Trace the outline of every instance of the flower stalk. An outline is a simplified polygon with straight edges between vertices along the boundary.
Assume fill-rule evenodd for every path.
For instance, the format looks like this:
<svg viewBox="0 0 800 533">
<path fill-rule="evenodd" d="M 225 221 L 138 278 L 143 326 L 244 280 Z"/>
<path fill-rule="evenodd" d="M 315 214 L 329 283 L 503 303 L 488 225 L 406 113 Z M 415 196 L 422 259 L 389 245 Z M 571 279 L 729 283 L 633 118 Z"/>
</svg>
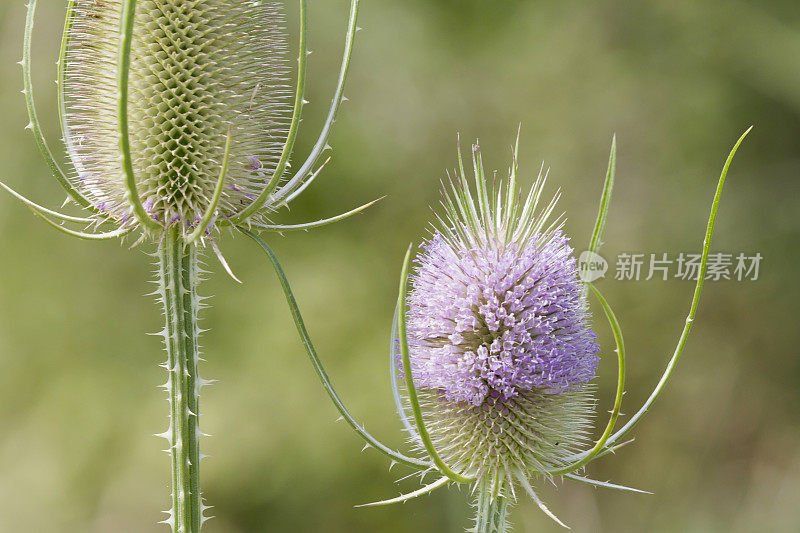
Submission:
<svg viewBox="0 0 800 533">
<path fill-rule="evenodd" d="M 164 522 L 170 524 L 175 532 L 191 533 L 199 532 L 204 519 L 202 499 L 199 486 L 199 471 L 201 455 L 199 449 L 201 432 L 199 426 L 199 396 L 201 387 L 208 382 L 199 377 L 198 312 L 201 306 L 197 291 L 199 276 L 198 252 L 195 245 L 185 245 L 177 227 L 166 232 L 158 251 L 158 291 L 163 307 L 165 319 L 164 337 L 167 359 L 163 365 L 168 371 L 167 382 L 162 386 L 167 392 L 170 406 L 169 427 L 166 432 L 158 435 L 168 440 L 172 471 L 172 508 L 166 513 L 170 514 Z"/>
<path fill-rule="evenodd" d="M 474 529 L 474 533 L 505 533 L 508 528 L 508 521 L 507 519 L 509 503 L 507 499 L 501 495 L 493 495 L 486 483 L 481 483 L 482 486 L 478 496 L 476 524 Z"/>
</svg>

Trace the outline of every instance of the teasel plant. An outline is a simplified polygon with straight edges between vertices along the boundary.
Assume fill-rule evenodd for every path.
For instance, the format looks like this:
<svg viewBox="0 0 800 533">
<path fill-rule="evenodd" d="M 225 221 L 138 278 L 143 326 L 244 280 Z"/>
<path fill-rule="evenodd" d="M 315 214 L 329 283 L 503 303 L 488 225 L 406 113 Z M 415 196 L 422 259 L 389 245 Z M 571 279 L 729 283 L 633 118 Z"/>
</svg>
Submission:
<svg viewBox="0 0 800 533">
<path fill-rule="evenodd" d="M 441 209 L 411 269 L 412 244 L 405 253 L 389 349 L 389 366 L 396 409 L 414 453 L 396 451 L 376 439 L 349 412 L 334 389 L 311 340 L 284 272 L 268 244 L 256 236 L 278 275 L 300 335 L 317 373 L 343 419 L 366 441 L 364 449 L 373 448 L 396 463 L 412 469 L 410 476 L 435 474 L 436 479 L 413 492 L 362 506 L 379 506 L 405 502 L 448 485 L 467 485 L 474 500 L 473 533 L 501 533 L 510 531 L 509 510 L 526 493 L 544 513 L 561 526 L 567 527 L 537 495 L 537 485 L 563 479 L 610 489 L 640 493 L 645 491 L 589 477 L 585 470 L 592 461 L 613 453 L 634 440 L 626 438 L 665 389 L 681 356 L 694 321 L 707 268 L 708 255 L 722 191 L 732 159 L 752 126 L 735 143 L 722 168 L 711 207 L 702 247 L 700 267 L 686 320 L 666 369 L 643 405 L 618 429 L 625 384 L 626 352 L 620 324 L 608 301 L 579 268 L 563 229 L 564 215 L 553 218 L 560 192 L 540 209 L 547 175 L 541 172 L 524 196 L 517 179 L 519 136 L 513 150 L 513 162 L 506 178 L 487 177 L 477 143 L 473 148 L 471 185 L 459 148 L 457 171 L 444 182 Z M 597 441 L 591 439 L 597 402 L 594 381 L 601 351 L 590 323 L 588 295 L 594 295 L 611 330 L 618 367 L 616 389 L 609 417 Z M 613 141 L 597 217 L 587 250 L 596 255 L 602 243 L 615 177 L 617 139 Z"/>
<path fill-rule="evenodd" d="M 59 123 L 70 169 L 63 170 L 45 138 L 34 104 L 31 68 L 31 45 L 37 0 L 29 0 L 21 64 L 30 130 L 52 174 L 69 195 L 66 201 L 86 211 L 79 217 L 39 205 L 1 182 L 1 186 L 56 230 L 88 241 L 130 238 L 131 244 L 155 247 L 155 294 L 162 304 L 165 323 L 162 332 L 167 359 L 162 365 L 169 375 L 163 386 L 170 404 L 168 428 L 162 433 L 171 459 L 172 505 L 164 520 L 175 532 L 197 533 L 208 518 L 199 483 L 201 430 L 199 422 L 201 389 L 215 380 L 201 378 L 198 313 L 205 306 L 197 288 L 205 273 L 201 258 L 207 249 L 217 256 L 224 269 L 235 279 L 219 249 L 218 240 L 229 229 L 260 239 L 259 232 L 281 233 L 315 228 L 358 214 L 374 202 L 330 218 L 292 226 L 272 222 L 279 209 L 292 203 L 321 173 L 331 131 L 341 105 L 357 31 L 359 0 L 351 0 L 343 56 L 332 101 L 317 139 L 304 161 L 294 169 L 290 161 L 304 106 L 308 50 L 308 0 L 300 0 L 298 57 L 294 85 L 283 5 L 249 0 L 68 0 L 57 70 Z"/>
</svg>

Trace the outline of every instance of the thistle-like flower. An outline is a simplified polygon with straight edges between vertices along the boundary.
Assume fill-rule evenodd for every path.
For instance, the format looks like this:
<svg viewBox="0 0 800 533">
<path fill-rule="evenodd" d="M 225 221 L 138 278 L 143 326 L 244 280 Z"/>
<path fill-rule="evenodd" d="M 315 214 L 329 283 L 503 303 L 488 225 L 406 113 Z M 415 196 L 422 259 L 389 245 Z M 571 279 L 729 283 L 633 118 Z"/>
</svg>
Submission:
<svg viewBox="0 0 800 533">
<path fill-rule="evenodd" d="M 547 233 L 529 235 L 536 220 L 512 222 L 529 225 L 509 232 L 516 241 L 506 242 L 503 228 L 494 227 L 498 220 L 479 220 L 475 227 L 463 226 L 471 242 L 447 238 L 437 230 L 423 246 L 424 251 L 417 259 L 418 267 L 411 281 L 414 288 L 409 295 L 408 328 L 412 367 L 417 384 L 422 389 L 441 391 L 444 401 L 482 406 L 490 396 L 501 403 L 524 397 L 529 391 L 538 390 L 554 396 L 579 390 L 593 378 L 599 358 L 595 336 L 588 326 L 588 315 L 576 264 L 568 240 L 558 228 Z"/>
<path fill-rule="evenodd" d="M 270 215 L 296 198 L 316 177 L 326 162 L 319 164 L 341 103 L 355 35 L 358 0 L 352 1 L 344 58 L 332 104 L 319 137 L 305 162 L 292 174 L 287 172 L 303 109 L 307 59 L 307 1 L 300 0 L 301 22 L 296 88 L 292 91 L 283 13 L 280 5 L 247 0 L 183 2 L 172 0 L 73 0 L 69 2 L 58 67 L 59 108 L 63 138 L 72 169 L 65 173 L 57 163 L 39 125 L 32 94 L 30 50 L 36 0 L 30 0 L 22 64 L 30 128 L 51 170 L 69 195 L 69 199 L 89 212 L 87 218 L 65 215 L 40 206 L 2 185 L 48 222 L 72 235 L 90 239 L 114 238 L 137 230 L 160 240 L 166 231 L 177 231 L 179 239 L 188 243 L 213 237 L 218 227 L 242 225 L 277 231 L 311 228 L 338 220 L 367 208 L 368 204 L 330 219 L 292 226 L 271 224 Z M 114 230 L 96 233 L 67 228 L 55 220 L 98 227 L 112 225 Z"/>
<path fill-rule="evenodd" d="M 350 414 L 335 391 L 310 340 L 285 275 L 271 250 L 262 240 L 260 244 L 274 265 L 306 350 L 341 417 L 373 448 L 398 463 L 424 474 L 438 472 L 440 478 L 406 495 L 365 505 L 384 505 L 408 501 L 451 483 L 470 485 L 476 498 L 475 533 L 501 533 L 509 530 L 508 508 L 524 491 L 547 515 L 564 525 L 546 506 L 533 487 L 561 477 L 611 489 L 646 492 L 583 476 L 584 466 L 632 441 L 620 442 L 653 404 L 672 374 L 693 323 L 705 274 L 714 222 L 728 167 L 750 128 L 736 141 L 720 175 L 703 243 L 700 270 L 687 319 L 676 348 L 662 376 L 644 405 L 616 432 L 625 382 L 625 348 L 620 326 L 609 304 L 596 288 L 581 278 L 559 218 L 549 222 L 559 195 L 540 211 L 538 207 L 546 179 L 541 173 L 527 195 L 519 195 L 517 180 L 517 147 L 508 177 L 488 185 L 477 145 L 473 151 L 474 186 L 469 184 L 459 150 L 459 168 L 443 193 L 443 210 L 416 260 L 409 291 L 408 284 L 412 247 L 406 252 L 389 352 L 394 399 L 401 421 L 422 458 L 396 451 L 379 442 Z M 599 439 L 590 443 L 596 401 L 593 380 L 601 352 L 592 332 L 586 294 L 594 294 L 613 334 L 618 370 L 616 393 L 610 415 Z M 597 220 L 588 250 L 597 253 L 605 226 L 615 174 L 616 147 L 613 143 Z"/>
<path fill-rule="evenodd" d="M 507 179 L 488 185 L 478 145 L 473 146 L 474 193 L 467 179 L 459 153 L 459 169 L 443 191 L 443 211 L 416 259 L 406 304 L 401 309 L 397 365 L 409 385 L 401 412 L 410 407 L 426 428 L 407 426 L 417 445 L 458 478 L 472 482 L 478 495 L 476 532 L 505 529 L 507 502 L 515 497 L 515 485 L 522 485 L 538 500 L 532 488 L 538 479 L 570 466 L 589 438 L 594 411 L 594 388 L 590 383 L 597 371 L 599 352 L 575 258 L 562 229 L 563 217 L 550 222 L 559 194 L 541 211 L 537 210 L 547 177 L 541 172 L 527 195 L 519 195 L 517 180 L 516 153 Z"/>
<path fill-rule="evenodd" d="M 659 394 L 672 371 L 692 323 L 701 288 L 714 220 L 728 166 L 745 133 L 732 150 L 720 177 L 703 248 L 702 265 L 689 316 L 678 347 L 661 381 L 645 404 L 622 429 L 614 433 L 624 389 L 625 353 L 620 326 L 608 303 L 593 286 L 582 282 L 568 239 L 562 233 L 561 216 L 549 223 L 558 195 L 541 211 L 536 210 L 546 180 L 541 172 L 523 202 L 517 187 L 517 146 L 508 178 L 488 185 L 478 145 L 473 147 L 474 188 L 469 185 L 459 151 L 459 169 L 443 194 L 443 211 L 417 258 L 407 299 L 405 295 L 411 248 L 406 256 L 401 282 L 393 366 L 399 369 L 405 385 L 405 396 L 395 387 L 398 412 L 413 442 L 444 477 L 410 495 L 379 503 L 401 502 L 450 482 L 471 484 L 477 499 L 475 533 L 507 532 L 508 504 L 516 500 L 518 487 L 527 492 L 545 513 L 564 526 L 533 490 L 538 483 L 560 476 L 615 489 L 635 490 L 577 475 L 590 461 L 624 444 L 614 444 L 637 422 Z M 596 400 L 591 382 L 597 369 L 599 347 L 590 326 L 586 296 L 589 290 L 597 296 L 614 336 L 619 367 L 616 396 L 608 422 L 599 440 L 589 443 Z M 597 252 L 604 227 L 614 179 L 616 151 L 613 143 L 600 211 L 589 249 Z"/>
<path fill-rule="evenodd" d="M 445 195 L 445 215 L 422 248 L 411 281 L 406 322 L 411 369 L 430 436 L 443 461 L 462 476 L 469 476 L 494 494 L 510 496 L 512 481 L 566 466 L 584 443 L 591 423 L 594 399 L 589 383 L 596 373 L 599 347 L 589 326 L 589 316 L 575 259 L 557 222 L 544 227 L 555 202 L 537 215 L 535 201 L 546 182 L 541 174 L 524 203 L 518 205 L 515 172 L 503 192 L 501 182 L 495 191 L 488 191 L 479 166 L 478 201 L 474 203 L 462 174 Z M 475 164 L 480 165 L 480 154 L 475 151 Z"/>
<path fill-rule="evenodd" d="M 209 0 L 198 2 L 141 1 L 133 14 L 123 12 L 122 0 L 103 2 L 76 2 L 72 15 L 69 44 L 65 52 L 64 79 L 65 142 L 76 171 L 72 181 L 76 189 L 98 210 L 124 225 L 145 224 L 178 225 L 185 234 L 195 229 L 210 206 L 216 201 L 215 219 L 225 220 L 236 216 L 256 200 L 274 175 L 291 122 L 291 91 L 287 61 L 288 43 L 283 29 L 284 17 L 278 4 Z M 129 52 L 126 67 L 118 73 L 119 31 L 122 16 L 129 17 Z M 136 219 L 134 199 L 125 183 L 130 170 L 145 214 L 141 222 Z M 114 82 L 119 74 L 124 78 L 127 132 L 120 133 L 120 84 Z M 222 165 L 227 165 L 222 191 L 216 199 L 215 190 Z M 126 148 L 120 158 L 120 139 L 125 137 Z"/>
<path fill-rule="evenodd" d="M 61 231 L 85 239 L 111 239 L 138 232 L 137 244 L 148 240 L 157 243 L 156 291 L 167 318 L 162 333 L 167 353 L 168 380 L 163 386 L 170 400 L 170 424 L 164 433 L 172 463 L 172 506 L 164 522 L 180 533 L 197 533 L 206 519 L 199 486 L 200 389 L 212 381 L 199 377 L 198 312 L 202 305 L 196 289 L 202 272 L 199 260 L 200 248 L 209 243 L 230 274 L 216 242 L 222 227 L 236 228 L 255 239 L 252 229 L 282 231 L 313 228 L 345 218 L 367 208 L 372 202 L 335 217 L 297 225 L 275 225 L 270 218 L 281 206 L 287 206 L 314 180 L 326 162 L 320 162 L 341 103 L 355 37 L 359 0 L 351 0 L 344 54 L 336 88 L 324 125 L 307 159 L 290 173 L 290 160 L 303 109 L 307 59 L 307 0 L 300 0 L 300 24 L 296 86 L 292 84 L 284 16 L 279 4 L 250 0 L 69 0 L 59 59 L 57 80 L 61 131 L 71 169 L 62 170 L 43 135 L 35 109 L 31 79 L 31 46 L 36 0 L 29 0 L 22 61 L 25 95 L 31 130 L 51 171 L 69 195 L 69 200 L 88 211 L 86 216 L 72 216 L 39 205 L 0 183 L 37 215 Z"/>
</svg>

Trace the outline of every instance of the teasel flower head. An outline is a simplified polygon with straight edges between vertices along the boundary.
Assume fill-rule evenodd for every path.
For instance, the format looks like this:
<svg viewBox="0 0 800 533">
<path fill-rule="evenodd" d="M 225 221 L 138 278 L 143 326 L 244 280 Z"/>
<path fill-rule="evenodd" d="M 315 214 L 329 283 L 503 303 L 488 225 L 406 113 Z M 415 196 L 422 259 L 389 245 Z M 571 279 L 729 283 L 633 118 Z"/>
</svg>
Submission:
<svg viewBox="0 0 800 533">
<path fill-rule="evenodd" d="M 208 242 L 226 270 L 232 275 L 216 243 L 221 228 L 228 226 L 258 240 L 253 231 L 305 230 L 334 222 L 360 212 L 374 202 L 333 217 L 302 224 L 280 225 L 270 221 L 278 208 L 288 206 L 320 174 L 331 131 L 341 104 L 357 27 L 359 0 L 351 0 L 343 57 L 334 95 L 316 142 L 304 162 L 293 169 L 289 163 L 303 110 L 307 60 L 307 0 L 300 0 L 300 25 L 296 79 L 294 87 L 281 5 L 253 0 L 69 0 L 59 59 L 58 77 L 60 122 L 70 170 L 64 171 L 54 156 L 40 126 L 33 98 L 31 48 L 36 0 L 29 0 L 22 59 L 25 99 L 32 132 L 43 157 L 72 202 L 88 211 L 86 216 L 77 216 L 42 207 L 0 182 L 4 188 L 52 226 L 72 236 L 94 240 L 113 239 L 138 232 L 138 243 L 150 240 L 156 247 L 155 291 L 165 314 L 162 335 L 167 358 L 162 365 L 168 375 L 163 387 L 170 405 L 168 429 L 155 435 L 166 440 L 172 473 L 171 507 L 163 521 L 177 533 L 197 533 L 209 517 L 199 484 L 200 453 L 200 390 L 214 381 L 200 377 L 199 312 L 205 305 L 197 290 L 204 274 L 201 250 Z"/>
<path fill-rule="evenodd" d="M 411 280 L 413 288 L 409 296 L 408 329 L 413 372 L 420 388 L 440 391 L 445 400 L 479 407 L 494 399 L 502 405 L 535 390 L 554 397 L 579 390 L 594 377 L 599 358 L 595 336 L 588 325 L 588 314 L 576 263 L 566 237 L 559 229 L 506 242 L 496 236 L 498 228 L 465 227 L 473 241 L 449 240 L 437 230 L 424 245 Z"/>
<path fill-rule="evenodd" d="M 283 13 L 279 5 L 240 0 L 202 0 L 198 2 L 139 0 L 133 17 L 128 70 L 127 122 L 131 164 L 137 191 L 145 211 L 153 221 L 178 224 L 187 232 L 196 226 L 213 200 L 221 165 L 227 161 L 225 181 L 217 206 L 218 218 L 230 218 L 254 201 L 264 189 L 279 160 L 291 121 L 291 84 Z M 122 0 L 94 1 L 78 0 L 73 11 L 64 81 L 66 145 L 76 172 L 72 183 L 99 210 L 124 223 L 135 219 L 125 183 L 126 173 L 120 151 L 119 89 L 117 82 Z M 230 135 L 230 145 L 226 154 L 226 136 Z"/>
<path fill-rule="evenodd" d="M 365 209 L 370 203 L 338 216 L 298 225 L 277 225 L 271 221 L 276 211 L 293 201 L 315 179 L 327 161 L 322 160 L 341 103 L 355 37 L 358 0 L 352 0 L 345 49 L 334 97 L 318 138 L 307 158 L 294 169 L 290 161 L 303 110 L 308 50 L 306 0 L 300 0 L 300 33 L 296 77 L 293 81 L 282 4 L 247 0 L 202 0 L 191 2 L 168 0 L 70 0 L 61 47 L 57 80 L 62 135 L 71 169 L 62 170 L 45 139 L 36 114 L 31 85 L 31 44 L 36 0 L 30 0 L 23 58 L 26 100 L 32 132 L 52 172 L 75 203 L 89 211 L 88 217 L 74 217 L 43 208 L 8 189 L 39 215 L 70 234 L 86 238 L 112 238 L 135 231 L 159 240 L 166 230 L 177 229 L 185 242 L 213 240 L 220 227 L 235 226 L 280 231 L 307 229 L 339 220 Z M 95 232 L 69 228 L 71 223 L 83 223 Z"/>
<path fill-rule="evenodd" d="M 594 401 L 591 384 L 599 361 L 597 340 L 589 325 L 589 313 L 575 258 L 561 227 L 561 217 L 548 221 L 556 205 L 557 195 L 543 211 L 536 211 L 546 180 L 542 172 L 526 196 L 519 195 L 514 166 L 506 179 L 487 184 L 478 145 L 472 149 L 476 180 L 473 193 L 464 173 L 460 170 L 444 192 L 443 212 L 415 261 L 407 303 L 406 325 L 410 366 L 432 442 L 444 463 L 459 475 L 472 478 L 492 494 L 510 496 L 511 485 L 518 477 L 532 478 L 566 465 L 585 443 L 592 421 Z"/>
<path fill-rule="evenodd" d="M 590 426 L 593 402 L 589 384 L 594 377 L 599 359 L 595 335 L 589 327 L 587 306 L 572 249 L 557 222 L 547 225 L 547 216 L 555 206 L 555 200 L 541 213 L 535 212 L 534 200 L 541 194 L 545 179 L 540 176 L 524 203 L 518 203 L 514 174 L 491 191 L 482 176 L 480 152 L 474 153 L 479 177 L 476 202 L 471 202 L 468 185 L 461 175 L 444 194 L 444 215 L 416 259 L 408 298 L 407 327 L 411 367 L 431 429 L 431 437 L 446 463 L 463 474 L 503 485 L 517 474 L 531 475 L 565 465 L 568 457 L 578 450 Z"/>
<path fill-rule="evenodd" d="M 582 275 L 563 230 L 563 217 L 552 217 L 559 194 L 543 208 L 538 208 L 546 180 L 541 171 L 527 195 L 520 194 L 517 179 L 518 138 L 513 153 L 513 162 L 506 179 L 487 179 L 478 145 L 473 146 L 473 184 L 468 181 L 459 149 L 458 171 L 446 181 L 441 210 L 412 266 L 410 246 L 404 262 L 390 349 L 393 392 L 399 417 L 421 457 L 409 457 L 380 444 L 351 422 L 371 446 L 402 464 L 426 473 L 438 472 L 440 478 L 406 495 L 366 505 L 381 505 L 404 502 L 452 483 L 470 485 L 475 499 L 474 533 L 501 533 L 509 530 L 509 507 L 525 492 L 551 519 L 564 526 L 537 495 L 537 486 L 564 478 L 616 490 L 643 491 L 586 477 L 582 472 L 589 463 L 630 443 L 621 441 L 661 393 L 680 356 L 693 321 L 705 272 L 715 217 L 728 168 L 748 129 L 732 150 L 720 176 L 703 247 L 700 273 L 687 320 L 677 347 L 663 375 L 646 403 L 616 432 L 625 384 L 625 347 L 619 322 L 605 298 L 591 283 L 589 271 Z M 593 440 L 596 401 L 593 382 L 601 351 L 591 327 L 586 295 L 594 295 L 612 331 L 618 368 L 616 392 L 608 420 L 599 438 Z M 598 216 L 588 249 L 594 255 L 600 246 L 614 181 L 617 144 L 613 142 Z"/>
</svg>

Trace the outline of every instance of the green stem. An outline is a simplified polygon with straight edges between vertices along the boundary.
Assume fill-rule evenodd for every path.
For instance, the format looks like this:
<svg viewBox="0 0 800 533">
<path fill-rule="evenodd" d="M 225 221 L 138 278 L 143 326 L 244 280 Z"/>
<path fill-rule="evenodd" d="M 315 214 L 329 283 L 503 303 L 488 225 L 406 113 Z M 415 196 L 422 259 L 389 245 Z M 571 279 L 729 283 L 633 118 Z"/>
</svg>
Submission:
<svg viewBox="0 0 800 533">
<path fill-rule="evenodd" d="M 202 515 L 203 507 L 199 486 L 199 438 L 201 434 L 199 427 L 199 392 L 204 382 L 198 375 L 198 327 L 197 322 L 199 303 L 196 289 L 199 281 L 197 251 L 194 245 L 184 245 L 177 228 L 167 229 L 158 251 L 161 294 L 166 322 L 164 333 L 168 358 L 165 364 L 169 374 L 165 387 L 169 395 L 170 411 L 170 427 L 162 436 L 169 440 L 172 469 L 172 508 L 166 521 L 176 533 L 198 533 L 204 520 Z"/>
<path fill-rule="evenodd" d="M 481 484 L 483 485 L 479 491 L 477 506 L 477 512 L 476 523 L 474 533 L 505 533 L 508 529 L 508 500 L 501 495 L 493 495 L 486 482 Z"/>
</svg>

